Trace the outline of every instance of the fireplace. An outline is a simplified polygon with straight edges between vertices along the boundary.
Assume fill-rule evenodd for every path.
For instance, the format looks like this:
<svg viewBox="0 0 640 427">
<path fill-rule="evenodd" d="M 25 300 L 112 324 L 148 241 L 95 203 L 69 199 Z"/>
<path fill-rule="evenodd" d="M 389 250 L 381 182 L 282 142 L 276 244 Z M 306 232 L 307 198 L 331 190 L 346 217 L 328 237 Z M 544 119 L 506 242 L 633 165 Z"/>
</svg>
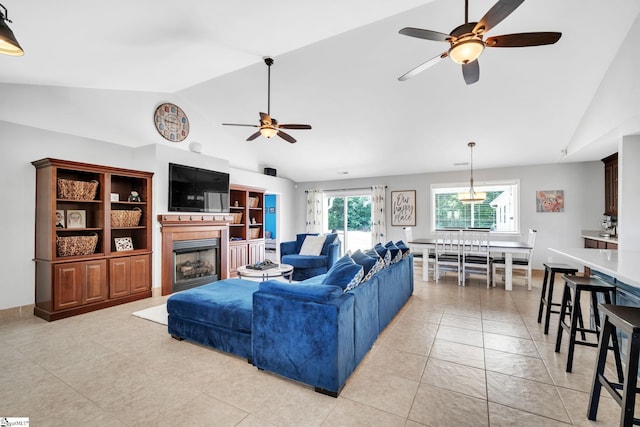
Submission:
<svg viewBox="0 0 640 427">
<path fill-rule="evenodd" d="M 220 238 L 212 238 L 210 239 L 204 239 L 177 241 L 173 242 L 173 274 L 172 292 L 180 291 L 198 286 L 215 281 L 219 280 L 220 257 L 219 253 L 220 247 Z"/>
<path fill-rule="evenodd" d="M 228 278 L 229 274 L 228 258 L 229 254 L 229 223 L 233 218 L 225 215 L 165 214 L 157 216 L 162 228 L 162 295 L 168 295 L 173 292 Z"/>
</svg>

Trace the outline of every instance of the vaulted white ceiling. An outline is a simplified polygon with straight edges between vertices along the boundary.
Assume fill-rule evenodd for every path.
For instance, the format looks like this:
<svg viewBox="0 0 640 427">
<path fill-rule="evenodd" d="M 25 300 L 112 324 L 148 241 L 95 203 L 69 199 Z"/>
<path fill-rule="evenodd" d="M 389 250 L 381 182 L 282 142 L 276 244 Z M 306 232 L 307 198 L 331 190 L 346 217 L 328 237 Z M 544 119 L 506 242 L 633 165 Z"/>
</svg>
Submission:
<svg viewBox="0 0 640 427">
<path fill-rule="evenodd" d="M 447 60 L 402 83 L 396 78 L 421 63 L 447 50 L 448 44 L 400 36 L 397 31 L 408 25 L 447 33 L 464 22 L 464 0 L 332 1 L 215 2 L 150 0 L 98 2 L 71 0 L 2 1 L 13 23 L 9 24 L 25 51 L 24 57 L 0 56 L 0 120 L 133 147 L 156 143 L 187 147 L 190 141 L 201 142 L 205 154 L 230 160 L 231 166 L 260 172 L 264 166 L 275 167 L 279 174 L 299 182 L 455 170 L 469 160 L 468 141 L 477 141 L 473 167 L 482 168 L 557 162 L 573 137 L 609 67 L 640 13 L 640 2 L 633 0 L 598 1 L 592 0 L 528 0 L 488 34 L 559 30 L 564 35 L 556 45 L 524 48 L 486 49 L 480 58 L 480 82 L 466 86 L 459 66 Z M 258 124 L 258 113 L 267 109 L 267 70 L 262 57 L 273 56 L 271 112 L 281 123 L 310 123 L 314 129 L 289 131 L 299 141 L 292 145 L 279 138 L 245 141 L 254 128 L 221 126 L 223 122 Z M 156 106 L 163 102 L 175 102 L 190 118 L 191 130 L 186 142 L 177 144 L 164 140 L 155 130 L 151 116 Z M 478 21 L 496 0 L 470 0 L 469 21 Z M 595 160 L 609 148 L 588 147 L 576 160 Z"/>
</svg>

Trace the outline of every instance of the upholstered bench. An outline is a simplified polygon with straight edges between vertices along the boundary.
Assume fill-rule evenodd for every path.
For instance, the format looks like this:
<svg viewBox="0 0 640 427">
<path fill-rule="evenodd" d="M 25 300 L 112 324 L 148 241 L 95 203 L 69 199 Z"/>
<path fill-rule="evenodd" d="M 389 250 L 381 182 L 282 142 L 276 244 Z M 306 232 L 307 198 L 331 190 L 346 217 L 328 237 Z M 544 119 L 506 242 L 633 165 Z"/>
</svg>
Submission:
<svg viewBox="0 0 640 427">
<path fill-rule="evenodd" d="M 167 301 L 168 323 L 168 331 L 171 336 L 180 340 L 184 339 L 212 347 L 251 360 L 252 354 L 251 334 L 252 324 L 253 294 L 258 290 L 260 283 L 241 279 L 226 279 L 183 291 L 172 295 Z"/>
</svg>

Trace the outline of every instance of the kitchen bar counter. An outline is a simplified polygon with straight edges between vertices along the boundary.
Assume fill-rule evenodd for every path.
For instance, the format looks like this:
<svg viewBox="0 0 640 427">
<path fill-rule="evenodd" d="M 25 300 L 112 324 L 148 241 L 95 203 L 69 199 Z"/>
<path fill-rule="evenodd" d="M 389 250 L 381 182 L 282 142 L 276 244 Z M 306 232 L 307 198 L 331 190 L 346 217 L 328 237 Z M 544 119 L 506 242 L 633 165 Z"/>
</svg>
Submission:
<svg viewBox="0 0 640 427">
<path fill-rule="evenodd" d="M 582 238 L 585 238 L 604 242 L 617 244 L 619 242 L 618 241 L 617 237 L 604 237 L 599 234 L 604 232 L 596 230 L 582 230 L 581 235 Z"/>
<path fill-rule="evenodd" d="M 586 266 L 597 272 L 607 275 L 633 288 L 637 288 L 640 293 L 640 251 L 629 251 L 609 250 L 585 248 L 548 248 L 552 251 L 565 257 L 570 264 L 575 264 L 579 266 Z"/>
</svg>

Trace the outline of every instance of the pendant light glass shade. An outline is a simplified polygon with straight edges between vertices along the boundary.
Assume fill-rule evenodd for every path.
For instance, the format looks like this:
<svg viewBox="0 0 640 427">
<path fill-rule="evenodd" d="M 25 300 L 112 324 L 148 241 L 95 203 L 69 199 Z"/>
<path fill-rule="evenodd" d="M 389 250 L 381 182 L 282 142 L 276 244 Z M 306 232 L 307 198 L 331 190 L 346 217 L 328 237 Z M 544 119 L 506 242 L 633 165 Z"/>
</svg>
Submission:
<svg viewBox="0 0 640 427">
<path fill-rule="evenodd" d="M 473 169 L 473 147 L 475 146 L 475 142 L 469 142 L 468 145 L 471 151 L 471 158 L 470 167 L 471 171 L 470 182 L 470 187 L 469 192 L 460 193 L 459 192 L 457 196 L 459 201 L 466 204 L 469 203 L 479 203 L 483 202 L 486 198 L 486 192 L 476 192 L 474 188 Z"/>
<path fill-rule="evenodd" d="M 13 56 L 22 56 L 24 53 L 21 47 L 11 29 L 8 27 L 7 22 L 11 22 L 7 17 L 7 11 L 5 7 L 1 4 L 0 5 L 0 53 Z"/>
</svg>

